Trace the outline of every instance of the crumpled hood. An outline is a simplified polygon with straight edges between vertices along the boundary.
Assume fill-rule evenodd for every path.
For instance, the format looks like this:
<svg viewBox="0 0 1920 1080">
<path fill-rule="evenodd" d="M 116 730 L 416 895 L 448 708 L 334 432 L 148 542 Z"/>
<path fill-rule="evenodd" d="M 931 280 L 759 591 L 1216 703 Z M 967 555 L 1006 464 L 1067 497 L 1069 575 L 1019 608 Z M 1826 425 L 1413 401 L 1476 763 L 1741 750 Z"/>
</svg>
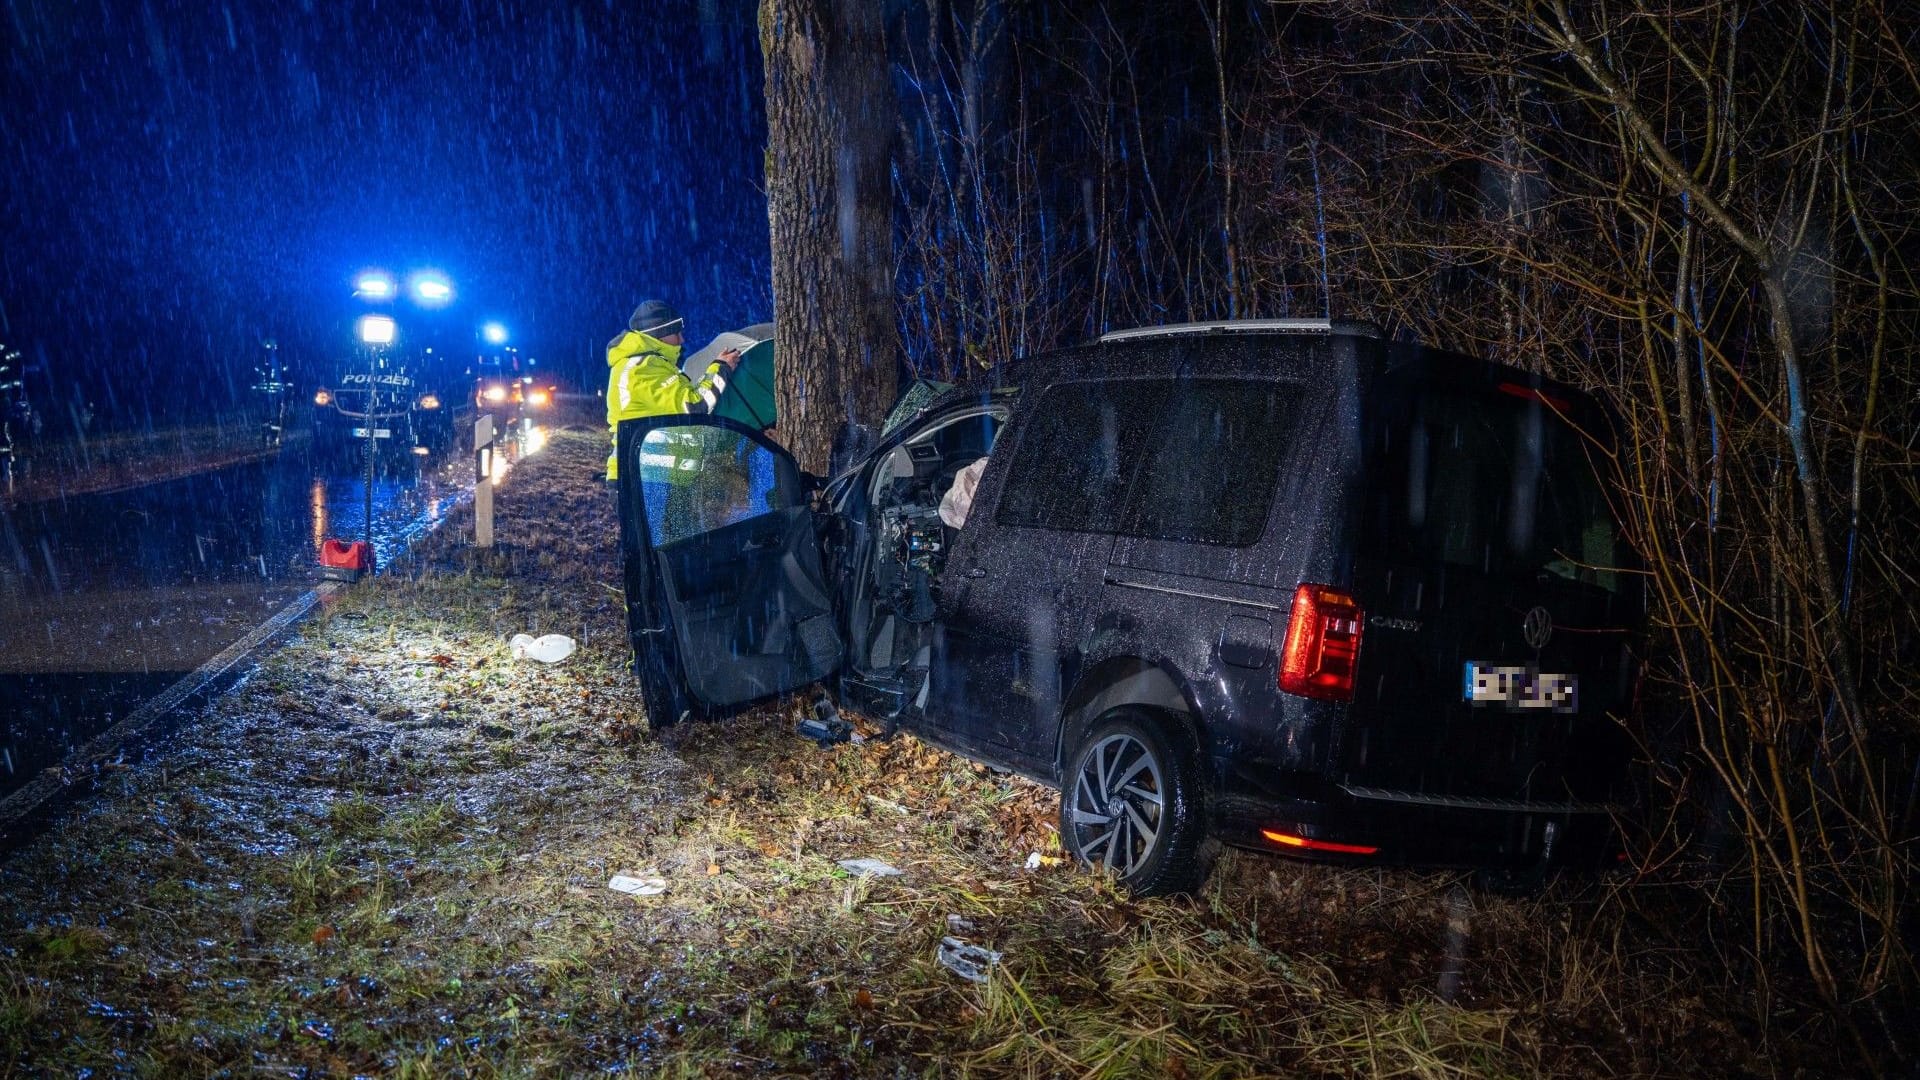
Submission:
<svg viewBox="0 0 1920 1080">
<path fill-rule="evenodd" d="M 677 369 L 682 349 L 681 345 L 669 345 L 648 334 L 629 330 L 624 332 L 609 343 L 606 354 L 608 365 L 612 367 L 638 354 L 653 353 L 660 355 Z"/>
</svg>

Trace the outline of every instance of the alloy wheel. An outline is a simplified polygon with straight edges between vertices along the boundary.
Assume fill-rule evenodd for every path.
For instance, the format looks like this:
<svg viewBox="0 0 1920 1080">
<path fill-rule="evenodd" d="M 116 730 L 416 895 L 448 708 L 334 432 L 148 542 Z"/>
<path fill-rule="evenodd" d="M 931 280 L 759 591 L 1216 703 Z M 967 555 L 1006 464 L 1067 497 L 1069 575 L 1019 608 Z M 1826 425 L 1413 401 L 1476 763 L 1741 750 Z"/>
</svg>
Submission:
<svg viewBox="0 0 1920 1080">
<path fill-rule="evenodd" d="M 1103 737 L 1081 758 L 1082 764 L 1074 778 L 1065 816 L 1074 832 L 1074 847 L 1084 859 L 1126 879 L 1138 871 L 1155 852 L 1165 821 L 1167 791 L 1162 765 L 1148 745 L 1123 730 Z"/>
</svg>

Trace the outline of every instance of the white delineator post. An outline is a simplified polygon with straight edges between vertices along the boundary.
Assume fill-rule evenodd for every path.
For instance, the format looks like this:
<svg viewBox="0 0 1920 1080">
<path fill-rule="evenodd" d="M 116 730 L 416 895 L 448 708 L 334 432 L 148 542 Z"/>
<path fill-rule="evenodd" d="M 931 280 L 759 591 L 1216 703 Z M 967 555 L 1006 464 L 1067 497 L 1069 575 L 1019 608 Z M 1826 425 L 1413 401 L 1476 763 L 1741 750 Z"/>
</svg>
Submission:
<svg viewBox="0 0 1920 1080">
<path fill-rule="evenodd" d="M 476 467 L 475 512 L 475 546 L 484 549 L 493 547 L 493 507 L 491 470 L 494 436 L 493 418 L 490 414 L 481 416 L 475 423 L 474 440 Z"/>
</svg>

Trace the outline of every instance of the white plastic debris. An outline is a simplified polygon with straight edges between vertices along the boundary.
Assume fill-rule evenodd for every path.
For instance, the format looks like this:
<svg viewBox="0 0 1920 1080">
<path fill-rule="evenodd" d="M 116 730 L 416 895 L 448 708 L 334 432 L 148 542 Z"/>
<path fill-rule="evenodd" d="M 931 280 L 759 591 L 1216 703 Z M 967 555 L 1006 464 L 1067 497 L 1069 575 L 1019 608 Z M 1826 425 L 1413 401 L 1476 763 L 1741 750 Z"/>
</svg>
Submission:
<svg viewBox="0 0 1920 1080">
<path fill-rule="evenodd" d="M 1032 871 L 1061 865 L 1063 861 L 1060 857 L 1044 855 L 1037 851 L 1033 851 L 1029 856 L 1024 865 L 1026 870 Z"/>
<path fill-rule="evenodd" d="M 559 634 L 549 634 L 536 638 L 522 632 L 510 639 L 510 650 L 514 659 L 532 659 L 543 663 L 552 664 L 564 660 L 576 650 L 576 645 L 572 638 Z"/>
<path fill-rule="evenodd" d="M 939 963 L 962 978 L 978 983 L 988 983 L 990 969 L 1001 961 L 1002 953 L 964 942 L 957 938 L 949 936 L 943 938 L 936 954 Z"/>
<path fill-rule="evenodd" d="M 614 891 L 636 896 L 649 896 L 660 895 L 666 891 L 668 885 L 664 879 L 653 877 L 642 878 L 623 875 L 614 875 L 609 881 L 607 887 Z"/>
<path fill-rule="evenodd" d="M 960 934 L 974 931 L 977 925 L 971 920 L 956 913 L 949 913 L 946 917 L 947 928 L 951 934 Z"/>
<path fill-rule="evenodd" d="M 838 865 L 858 877 L 886 877 L 901 876 L 903 871 L 885 862 L 871 858 L 839 860 Z"/>
</svg>

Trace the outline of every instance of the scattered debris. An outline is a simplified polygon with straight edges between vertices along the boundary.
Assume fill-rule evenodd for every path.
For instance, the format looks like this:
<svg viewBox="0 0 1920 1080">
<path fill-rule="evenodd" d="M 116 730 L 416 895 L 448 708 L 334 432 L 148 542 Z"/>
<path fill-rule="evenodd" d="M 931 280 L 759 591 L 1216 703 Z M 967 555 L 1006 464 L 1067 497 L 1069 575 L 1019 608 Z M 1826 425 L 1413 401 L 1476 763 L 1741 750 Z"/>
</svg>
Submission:
<svg viewBox="0 0 1920 1080">
<path fill-rule="evenodd" d="M 511 653 L 514 659 L 531 659 L 548 664 L 557 663 L 572 655 L 576 649 L 576 644 L 572 638 L 559 634 L 549 634 L 536 638 L 521 632 L 509 641 Z"/>
<path fill-rule="evenodd" d="M 1044 868 L 1058 867 L 1064 863 L 1064 859 L 1058 856 L 1045 855 L 1038 851 L 1033 851 L 1029 856 L 1024 864 L 1025 870 L 1032 871 Z"/>
<path fill-rule="evenodd" d="M 667 884 L 664 879 L 656 877 L 637 877 L 616 874 L 610 879 L 607 887 L 614 891 L 636 896 L 651 896 L 663 894 L 667 889 Z"/>
<path fill-rule="evenodd" d="M 838 865 L 858 877 L 888 877 L 901 876 L 903 871 L 887 863 L 876 859 L 863 857 L 855 859 L 839 860 Z"/>
<path fill-rule="evenodd" d="M 842 742 L 864 743 L 866 739 L 851 724 L 842 718 L 833 702 L 823 694 L 812 703 L 813 715 L 802 719 L 796 729 L 801 736 L 815 742 L 823 749 Z"/>
<path fill-rule="evenodd" d="M 990 969 L 1002 961 L 1002 953 L 964 942 L 952 936 L 943 937 L 936 954 L 939 963 L 962 978 L 981 984 L 988 983 Z"/>
<path fill-rule="evenodd" d="M 958 914 L 950 913 L 946 917 L 947 928 L 950 934 L 959 934 L 971 932 L 977 929 L 976 925 L 972 920 Z"/>
</svg>

